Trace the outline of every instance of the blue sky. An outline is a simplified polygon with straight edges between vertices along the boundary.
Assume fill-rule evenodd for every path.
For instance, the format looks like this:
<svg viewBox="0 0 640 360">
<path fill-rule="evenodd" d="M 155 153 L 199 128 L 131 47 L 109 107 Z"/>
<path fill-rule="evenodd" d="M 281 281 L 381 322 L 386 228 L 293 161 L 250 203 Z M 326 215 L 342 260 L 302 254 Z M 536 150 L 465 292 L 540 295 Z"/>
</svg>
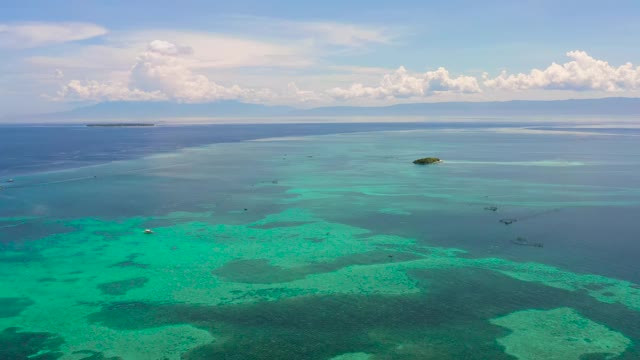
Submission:
<svg viewBox="0 0 640 360">
<path fill-rule="evenodd" d="M 2 1 L 0 13 L 0 115 L 52 111 L 108 100 L 202 102 L 226 99 L 269 104 L 286 104 L 301 107 L 348 104 L 379 105 L 407 102 L 511 100 L 516 99 L 558 99 L 615 96 L 637 96 L 640 85 L 640 1 L 483 1 L 453 0 L 436 2 L 420 1 L 235 1 L 84 1 Z"/>
</svg>

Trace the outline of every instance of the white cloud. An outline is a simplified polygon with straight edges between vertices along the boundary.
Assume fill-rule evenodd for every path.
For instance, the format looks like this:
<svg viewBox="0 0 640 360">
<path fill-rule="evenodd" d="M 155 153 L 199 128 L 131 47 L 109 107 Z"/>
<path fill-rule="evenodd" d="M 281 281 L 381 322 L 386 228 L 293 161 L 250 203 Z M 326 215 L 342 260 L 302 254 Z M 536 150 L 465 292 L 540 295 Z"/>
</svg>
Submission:
<svg viewBox="0 0 640 360">
<path fill-rule="evenodd" d="M 402 66 L 394 72 L 384 75 L 378 87 L 369 87 L 359 83 L 352 84 L 349 88 L 333 88 L 327 92 L 333 98 L 345 100 L 357 98 L 374 98 L 378 99 L 401 98 L 422 97 L 434 94 L 453 92 L 460 93 L 476 93 L 481 91 L 476 77 L 466 76 L 451 77 L 448 71 L 444 68 L 439 68 L 435 71 L 431 71 L 421 74 L 411 74 Z"/>
<path fill-rule="evenodd" d="M 194 51 L 191 47 L 185 46 L 179 46 L 173 43 L 166 41 L 158 40 L 154 40 L 149 43 L 148 48 L 149 51 L 157 54 L 173 56 L 190 54 Z"/>
<path fill-rule="evenodd" d="M 284 95 L 282 100 L 290 100 L 296 102 L 315 102 L 323 100 L 321 96 L 315 92 L 310 90 L 303 90 L 299 88 L 295 82 L 289 82 L 287 85 L 287 89 Z"/>
<path fill-rule="evenodd" d="M 486 74 L 484 83 L 485 87 L 512 90 L 543 89 L 559 89 L 580 91 L 593 90 L 609 92 L 630 90 L 634 90 L 640 87 L 640 66 L 634 67 L 630 62 L 616 68 L 606 61 L 595 59 L 583 51 L 570 51 L 565 55 L 574 60 L 561 64 L 553 63 L 544 70 L 534 69 L 529 73 L 508 74 L 505 70 L 496 78 L 489 78 Z"/>
<path fill-rule="evenodd" d="M 387 105 L 396 103 L 422 101 L 479 101 L 533 98 L 559 98 L 571 93 L 572 97 L 586 96 L 599 97 L 609 91 L 628 91 L 640 88 L 640 68 L 629 63 L 615 68 L 605 61 L 594 59 L 585 52 L 575 51 L 567 53 L 571 60 L 563 64 L 554 64 L 543 70 L 535 69 L 528 73 L 514 74 L 503 73 L 494 78 L 459 74 L 453 75 L 445 68 L 420 73 L 410 72 L 402 66 L 395 70 L 377 67 L 347 66 L 329 62 L 327 54 L 372 43 L 385 43 L 391 41 L 384 31 L 352 25 L 312 22 L 284 22 L 280 24 L 266 21 L 260 25 L 250 24 L 249 29 L 258 29 L 259 40 L 238 31 L 235 35 L 185 31 L 153 30 L 113 34 L 102 45 L 74 46 L 75 52 L 68 52 L 58 57 L 30 57 L 30 66 L 36 65 L 49 74 L 56 69 L 61 69 L 56 77 L 65 82 L 55 98 L 59 100 L 163 100 L 194 103 L 233 99 L 247 102 L 309 106 L 330 105 L 339 99 L 354 105 Z M 285 29 L 295 29 L 294 34 L 286 34 Z M 521 94 L 512 90 L 528 90 Z"/>
<path fill-rule="evenodd" d="M 240 38 L 228 35 L 214 34 L 199 32 L 171 31 L 156 30 L 112 35 L 104 45 L 91 45 L 65 52 L 61 55 L 33 56 L 27 59 L 33 65 L 45 67 L 70 68 L 90 70 L 94 72 L 98 69 L 128 69 L 140 53 L 146 49 L 150 41 L 154 39 L 162 39 L 171 44 L 181 44 L 180 49 L 155 49 L 159 52 L 166 51 L 176 51 L 183 55 L 191 55 L 185 58 L 191 68 L 214 69 L 224 69 L 258 67 L 279 68 L 299 68 L 311 66 L 315 62 L 313 50 L 307 43 L 281 42 Z"/>
<path fill-rule="evenodd" d="M 286 99 L 297 99 L 297 101 L 307 101 L 314 98 L 313 92 L 298 89 L 294 84 L 290 84 L 286 92 L 279 94 L 270 89 L 262 89 L 242 88 L 238 85 L 224 86 L 210 80 L 207 76 L 194 72 L 191 67 L 192 62 L 188 59 L 194 54 L 191 48 L 160 40 L 151 41 L 146 50 L 139 55 L 136 62 L 124 80 L 103 82 L 92 80 L 88 81 L 72 80 L 65 84 L 58 93 L 56 99 L 60 100 L 127 101 L 156 100 L 168 100 L 191 103 L 236 99 L 249 102 L 268 102 Z"/>
<path fill-rule="evenodd" d="M 215 33 L 163 30 L 149 30 L 127 34 L 113 39 L 113 46 L 117 48 L 128 47 L 133 47 L 139 50 L 147 46 L 150 40 L 161 39 L 174 44 L 178 44 L 192 49 L 192 56 L 188 58 L 191 67 L 198 68 L 211 68 L 215 69 L 253 67 L 274 67 L 278 68 L 291 67 L 295 68 L 308 66 L 314 63 L 311 49 L 308 44 L 302 42 L 288 41 L 281 39 L 269 40 Z"/>
<path fill-rule="evenodd" d="M 126 83 L 112 82 L 100 82 L 91 80 L 87 81 L 71 80 L 61 88 L 54 100 L 80 100 L 103 101 L 145 101 L 168 100 L 167 96 L 159 91 L 147 92 L 137 89 L 129 89 Z"/>
<path fill-rule="evenodd" d="M 224 33 L 219 33 L 163 29 L 149 29 L 137 31 L 112 33 L 98 44 L 75 44 L 64 47 L 64 52 L 46 50 L 26 58 L 25 68 L 50 73 L 58 69 L 65 74 L 57 80 L 64 82 L 55 95 L 47 98 L 59 100 L 169 100 L 185 102 L 203 102 L 224 99 L 235 99 L 251 102 L 266 102 L 274 104 L 304 104 L 329 103 L 332 99 L 323 91 L 331 87 L 358 81 L 367 81 L 376 74 L 370 68 L 371 74 L 363 78 L 356 73 L 342 71 L 338 74 L 324 64 L 328 56 L 351 49 L 362 50 L 366 45 L 374 43 L 388 43 L 391 39 L 385 28 L 332 22 L 298 22 L 277 19 L 239 17 L 225 18 Z M 323 69 L 324 75 L 320 76 L 318 69 Z M 334 81 L 335 75 L 343 80 Z M 303 83 L 304 91 L 297 85 Z M 50 94 L 57 91 L 47 90 Z"/>
<path fill-rule="evenodd" d="M 32 48 L 42 46 L 62 43 L 87 39 L 103 35 L 107 33 L 106 29 L 98 25 L 87 23 L 70 22 L 68 23 L 30 23 L 8 24 L 0 24 L 0 48 Z"/>
</svg>

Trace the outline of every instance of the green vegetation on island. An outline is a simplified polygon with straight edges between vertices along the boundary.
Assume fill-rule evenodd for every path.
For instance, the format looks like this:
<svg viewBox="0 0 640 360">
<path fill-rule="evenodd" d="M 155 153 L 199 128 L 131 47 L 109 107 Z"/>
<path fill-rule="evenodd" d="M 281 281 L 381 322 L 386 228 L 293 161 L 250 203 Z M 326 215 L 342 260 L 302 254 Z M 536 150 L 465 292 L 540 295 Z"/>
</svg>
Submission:
<svg viewBox="0 0 640 360">
<path fill-rule="evenodd" d="M 423 165 L 438 163 L 442 162 L 441 161 L 441 159 L 433 157 L 428 157 L 419 159 L 413 161 L 414 164 Z"/>
</svg>

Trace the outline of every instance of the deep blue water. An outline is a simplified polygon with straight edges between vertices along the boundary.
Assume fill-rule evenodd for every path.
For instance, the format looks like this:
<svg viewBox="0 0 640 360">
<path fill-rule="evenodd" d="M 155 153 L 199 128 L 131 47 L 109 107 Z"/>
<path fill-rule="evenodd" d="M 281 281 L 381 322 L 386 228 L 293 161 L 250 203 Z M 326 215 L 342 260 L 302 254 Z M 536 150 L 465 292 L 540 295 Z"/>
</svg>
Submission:
<svg viewBox="0 0 640 360">
<path fill-rule="evenodd" d="M 520 127 L 522 124 L 502 123 L 480 123 L 476 122 L 454 123 L 434 122 L 436 123 L 372 123 L 282 124 L 202 125 L 138 127 L 87 127 L 83 125 L 22 126 L 8 125 L 0 125 L 0 177 L 15 177 L 22 174 L 78 167 L 125 159 L 137 158 L 151 154 L 170 152 L 183 148 L 216 143 L 236 142 L 261 138 L 348 133 L 367 131 L 452 128 L 457 129 L 503 127 Z"/>
</svg>

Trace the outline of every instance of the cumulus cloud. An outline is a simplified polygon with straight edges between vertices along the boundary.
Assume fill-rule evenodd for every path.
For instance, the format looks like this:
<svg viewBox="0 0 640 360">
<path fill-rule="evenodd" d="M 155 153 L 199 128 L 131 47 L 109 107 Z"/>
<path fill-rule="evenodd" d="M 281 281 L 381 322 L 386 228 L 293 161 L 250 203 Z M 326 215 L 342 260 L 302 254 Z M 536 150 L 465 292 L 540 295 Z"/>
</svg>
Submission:
<svg viewBox="0 0 640 360">
<path fill-rule="evenodd" d="M 242 69 L 250 67 L 281 68 L 291 68 L 296 69 L 311 66 L 315 63 L 313 52 L 308 45 L 287 41 L 278 41 L 256 40 L 223 34 L 166 30 L 155 30 L 151 31 L 138 31 L 130 33 L 119 33 L 111 36 L 102 44 L 93 44 L 72 49 L 61 54 L 35 55 L 26 59 L 30 64 L 41 67 L 52 67 L 64 69 L 79 69 L 93 72 L 129 69 L 136 59 L 149 45 L 149 40 L 162 39 L 171 46 L 165 49 L 155 47 L 154 51 L 168 55 L 180 56 L 187 61 L 192 69 L 212 70 L 225 69 Z"/>
<path fill-rule="evenodd" d="M 172 56 L 190 54 L 193 52 L 192 48 L 185 46 L 179 46 L 173 43 L 166 41 L 159 40 L 155 40 L 150 42 L 148 46 L 148 51 L 153 52 L 159 54 Z"/>
<path fill-rule="evenodd" d="M 193 71 L 189 58 L 193 53 L 191 48 L 177 45 L 171 42 L 160 40 L 154 40 L 148 44 L 147 49 L 139 55 L 134 65 L 124 81 L 107 81 L 109 82 L 71 80 L 63 86 L 58 93 L 57 99 L 61 100 L 78 99 L 100 101 L 120 101 L 169 100 L 188 103 L 193 103 L 235 99 L 251 102 L 268 102 L 295 96 L 303 101 L 313 98 L 312 92 L 298 89 L 294 84 L 289 86 L 285 94 L 279 94 L 269 89 L 261 89 L 243 88 L 237 85 L 224 86 L 211 80 L 206 76 Z"/>
<path fill-rule="evenodd" d="M 572 60 L 563 64 L 553 63 L 544 70 L 534 69 L 527 73 L 509 74 L 505 71 L 495 78 L 489 78 L 486 74 L 484 83 L 485 87 L 512 90 L 543 89 L 560 89 L 580 91 L 591 90 L 611 92 L 629 90 L 634 90 L 640 87 L 640 66 L 634 67 L 630 62 L 618 67 L 610 65 L 607 61 L 595 59 L 583 51 L 570 51 L 565 54 Z"/>
<path fill-rule="evenodd" d="M 60 100 L 67 99 L 71 100 L 112 101 L 146 101 L 169 100 L 166 95 L 158 91 L 154 91 L 148 92 L 137 89 L 130 89 L 126 83 L 116 82 L 100 82 L 91 80 L 87 81 L 71 80 L 61 88 L 54 100 Z"/>
<path fill-rule="evenodd" d="M 62 43 L 87 39 L 103 35 L 108 32 L 105 28 L 95 24 L 87 23 L 70 22 L 68 23 L 30 23 L 8 24 L 0 24 L 0 48 L 32 48 L 42 46 Z"/>
<path fill-rule="evenodd" d="M 131 72 L 129 87 L 147 92 L 159 91 L 169 98 L 186 102 L 201 102 L 210 100 L 239 98 L 243 91 L 239 86 L 225 87 L 209 80 L 206 76 L 194 73 L 189 66 L 185 56 L 190 54 L 191 50 L 166 41 L 156 40 L 150 43 L 146 51 L 141 54 Z"/>
<path fill-rule="evenodd" d="M 272 60 L 238 61 L 234 66 L 239 72 L 233 73 L 224 65 L 212 65 L 208 62 L 204 63 L 200 49 L 205 48 L 204 43 L 189 36 L 186 47 L 175 41 L 155 40 L 142 47 L 138 54 L 133 56 L 125 67 L 101 73 L 105 77 L 88 80 L 78 80 L 78 73 L 72 70 L 56 71 L 56 77 L 65 82 L 54 99 L 58 100 L 129 101 L 172 101 L 193 103 L 235 99 L 246 102 L 278 104 L 329 104 L 336 99 L 360 103 L 373 104 L 380 99 L 389 104 L 404 99 L 418 100 L 436 95 L 441 99 L 452 100 L 477 99 L 504 99 L 491 96 L 507 93 L 495 90 L 530 90 L 529 94 L 543 93 L 545 89 L 605 91 L 631 91 L 640 88 L 640 67 L 635 67 L 630 63 L 615 67 L 604 61 L 596 59 L 581 51 L 573 51 L 566 54 L 572 59 L 564 64 L 554 64 L 542 70 L 535 69 L 528 73 L 510 74 L 505 72 L 494 78 L 484 75 L 482 79 L 466 75 L 453 75 L 445 68 L 419 73 L 410 72 L 402 66 L 394 71 L 380 68 L 330 67 L 329 70 L 339 70 L 338 74 L 306 74 L 302 72 L 277 72 L 272 68 L 266 73 L 243 73 L 246 68 L 237 64 L 261 64 Z M 225 50 L 216 55 L 216 49 L 208 49 L 207 58 L 217 64 L 224 62 Z M 301 89 L 294 81 L 311 84 L 312 89 Z M 336 84 L 352 84 L 335 88 Z M 244 86 L 236 85 L 235 81 L 240 81 Z M 244 87 L 250 83 L 253 87 Z"/>
<path fill-rule="evenodd" d="M 385 99 L 419 97 L 440 93 L 454 92 L 459 93 L 476 93 L 481 91 L 479 84 L 475 77 L 462 75 L 457 77 L 452 77 L 446 68 L 439 68 L 435 71 L 430 71 L 420 74 L 411 74 L 402 66 L 394 72 L 384 75 L 382 80 L 378 86 L 374 87 L 369 87 L 359 83 L 352 84 L 349 88 L 333 88 L 327 92 L 333 98 L 345 100 L 356 98 L 370 98 Z"/>
<path fill-rule="evenodd" d="M 288 82 L 287 89 L 284 96 L 285 99 L 302 102 L 311 102 L 323 100 L 321 96 L 315 92 L 310 90 L 303 90 L 299 88 L 295 82 Z"/>
</svg>

